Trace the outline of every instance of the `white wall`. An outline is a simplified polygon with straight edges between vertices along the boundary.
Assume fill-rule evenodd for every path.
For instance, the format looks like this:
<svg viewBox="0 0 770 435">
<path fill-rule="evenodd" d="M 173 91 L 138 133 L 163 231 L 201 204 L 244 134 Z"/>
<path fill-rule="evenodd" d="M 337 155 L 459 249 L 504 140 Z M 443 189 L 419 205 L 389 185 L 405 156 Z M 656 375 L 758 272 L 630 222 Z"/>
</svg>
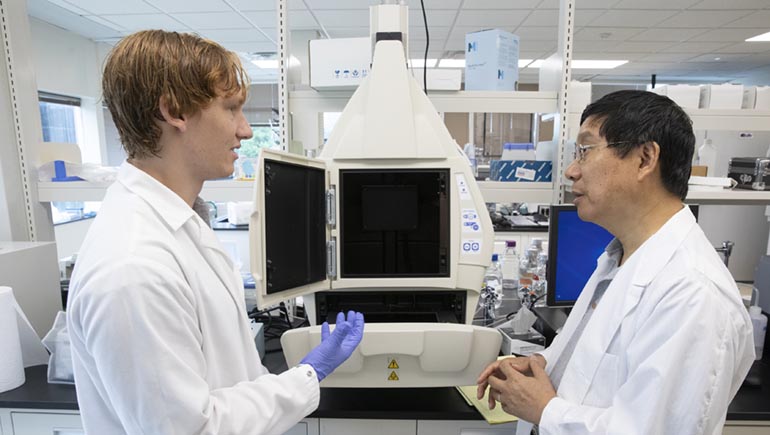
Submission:
<svg viewBox="0 0 770 435">
<path fill-rule="evenodd" d="M 80 97 L 84 123 L 84 143 L 81 151 L 84 162 L 101 163 L 106 153 L 104 147 L 104 121 L 101 108 L 101 73 L 103 61 L 110 47 L 105 44 L 97 43 L 75 34 L 30 17 L 31 47 L 38 90 L 72 96 Z"/>
<path fill-rule="evenodd" d="M 770 229 L 764 206 L 736 205 L 711 205 L 700 207 L 699 223 L 706 235 L 715 247 L 721 246 L 723 241 L 729 240 L 735 243 L 729 263 L 729 269 L 736 280 L 753 281 L 755 268 L 761 256 L 767 253 L 768 234 Z M 717 162 L 714 174 L 709 175 L 726 178 L 728 170 L 728 163 L 731 157 L 765 157 L 770 145 L 770 132 L 752 132 L 753 138 L 742 137 L 738 131 L 700 131 L 696 131 L 696 149 L 702 145 L 706 137 L 711 138 L 717 150 Z"/>
</svg>

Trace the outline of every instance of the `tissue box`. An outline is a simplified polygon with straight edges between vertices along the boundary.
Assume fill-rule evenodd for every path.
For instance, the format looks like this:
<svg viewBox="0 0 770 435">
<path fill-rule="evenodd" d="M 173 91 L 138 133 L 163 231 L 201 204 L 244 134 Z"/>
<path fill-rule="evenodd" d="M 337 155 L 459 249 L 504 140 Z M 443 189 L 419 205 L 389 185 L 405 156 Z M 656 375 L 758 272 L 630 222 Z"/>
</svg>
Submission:
<svg viewBox="0 0 770 435">
<path fill-rule="evenodd" d="M 492 160 L 490 163 L 490 179 L 494 181 L 544 182 L 550 182 L 552 179 L 552 161 L 522 160 Z"/>
<path fill-rule="evenodd" d="M 521 334 L 515 334 L 513 328 L 507 327 L 497 327 L 503 338 L 501 345 L 501 353 L 504 355 L 511 355 L 513 354 L 527 356 L 545 349 L 545 337 L 532 327 L 527 333 Z"/>
<path fill-rule="evenodd" d="M 718 85 L 712 84 L 710 85 L 702 85 L 700 93 L 700 108 L 713 109 L 736 110 L 741 109 L 743 102 L 743 85 L 725 84 Z"/>
<path fill-rule="evenodd" d="M 690 108 L 695 109 L 699 108 L 701 88 L 697 85 L 662 85 L 651 90 L 660 95 L 666 96 L 683 108 Z"/>
<path fill-rule="evenodd" d="M 248 225 L 253 206 L 252 202 L 246 201 L 240 202 L 227 202 L 227 210 L 228 222 L 233 225 Z"/>
<path fill-rule="evenodd" d="M 465 41 L 466 52 L 465 57 L 465 90 L 516 91 L 518 79 L 519 39 L 515 34 L 498 29 L 490 29 L 466 34 Z"/>
</svg>

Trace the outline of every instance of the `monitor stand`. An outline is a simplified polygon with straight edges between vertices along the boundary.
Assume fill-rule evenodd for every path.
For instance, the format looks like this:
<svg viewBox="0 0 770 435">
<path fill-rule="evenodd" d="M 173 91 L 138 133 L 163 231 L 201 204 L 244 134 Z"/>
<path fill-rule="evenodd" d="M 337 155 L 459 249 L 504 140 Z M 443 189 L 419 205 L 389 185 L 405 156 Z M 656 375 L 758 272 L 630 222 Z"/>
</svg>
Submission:
<svg viewBox="0 0 770 435">
<path fill-rule="evenodd" d="M 566 321 L 570 311 L 571 311 L 571 307 L 550 307 L 545 306 L 541 307 L 534 307 L 533 312 L 538 318 L 533 327 L 544 336 L 546 340 L 546 347 L 550 345 L 554 338 Z"/>
</svg>

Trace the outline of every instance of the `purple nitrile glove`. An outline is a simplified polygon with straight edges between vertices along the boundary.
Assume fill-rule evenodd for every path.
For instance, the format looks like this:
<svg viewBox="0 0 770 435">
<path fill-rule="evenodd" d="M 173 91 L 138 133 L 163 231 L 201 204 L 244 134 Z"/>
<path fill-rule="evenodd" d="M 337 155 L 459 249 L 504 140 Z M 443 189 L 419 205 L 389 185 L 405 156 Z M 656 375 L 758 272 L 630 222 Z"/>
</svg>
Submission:
<svg viewBox="0 0 770 435">
<path fill-rule="evenodd" d="M 323 322 L 321 330 L 321 344 L 314 348 L 301 360 L 301 364 L 307 364 L 313 367 L 320 382 L 340 365 L 349 358 L 360 342 L 363 336 L 364 326 L 364 318 L 362 314 L 349 310 L 346 321 L 344 312 L 338 313 L 334 331 L 330 333 L 328 322 Z"/>
</svg>

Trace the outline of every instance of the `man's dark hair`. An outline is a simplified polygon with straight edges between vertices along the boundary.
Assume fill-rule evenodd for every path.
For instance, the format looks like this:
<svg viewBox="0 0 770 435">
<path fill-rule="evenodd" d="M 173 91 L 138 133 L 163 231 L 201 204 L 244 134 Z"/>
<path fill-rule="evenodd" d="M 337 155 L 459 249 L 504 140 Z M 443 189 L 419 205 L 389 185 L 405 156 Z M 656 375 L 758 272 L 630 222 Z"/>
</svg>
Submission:
<svg viewBox="0 0 770 435">
<path fill-rule="evenodd" d="M 609 143 L 619 143 L 611 146 L 622 159 L 634 148 L 648 142 L 656 142 L 660 147 L 660 163 L 662 180 L 666 189 L 684 200 L 687 194 L 695 141 L 691 120 L 684 110 L 669 98 L 647 91 L 625 90 L 608 94 L 586 107 L 581 116 L 581 125 L 590 117 L 594 117 L 591 121 L 601 123 L 599 133 Z"/>
</svg>

